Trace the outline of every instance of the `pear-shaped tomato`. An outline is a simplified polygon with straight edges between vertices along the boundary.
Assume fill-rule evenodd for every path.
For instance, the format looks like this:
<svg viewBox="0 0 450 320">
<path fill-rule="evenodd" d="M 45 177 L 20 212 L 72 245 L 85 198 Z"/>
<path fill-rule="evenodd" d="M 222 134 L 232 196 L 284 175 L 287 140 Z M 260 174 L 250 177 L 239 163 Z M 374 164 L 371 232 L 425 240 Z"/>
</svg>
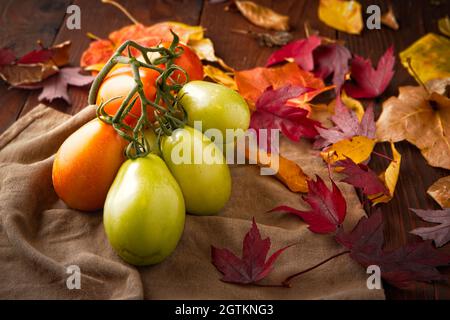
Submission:
<svg viewBox="0 0 450 320">
<path fill-rule="evenodd" d="M 102 208 L 109 189 L 121 165 L 125 160 L 124 153 L 124 149 L 129 142 L 119 136 L 112 126 L 108 125 L 97 119 L 94 119 L 80 128 L 67 138 L 56 154 L 53 165 L 52 174 L 53 185 L 56 192 L 61 199 L 71 208 L 88 211 L 100 209 Z"/>
<path fill-rule="evenodd" d="M 218 213 L 224 206 L 230 197 L 231 189 L 231 177 L 229 169 L 222 152 L 212 141 L 203 134 L 189 126 L 174 131 L 171 136 L 164 136 L 161 140 L 161 149 L 164 159 L 175 178 L 178 182 L 182 190 L 186 206 L 186 210 L 190 213 L 198 215 L 210 215 Z"/>
<path fill-rule="evenodd" d="M 180 103 L 187 113 L 188 117 L 188 123 L 191 127 L 194 126 L 194 121 L 201 121 L 203 130 L 215 128 L 220 130 L 225 139 L 226 129 L 243 129 L 244 131 L 248 129 L 250 120 L 250 114 L 248 106 L 244 99 L 235 91 L 222 85 L 214 83 L 202 81 L 191 81 L 180 90 L 178 94 L 181 98 Z"/>
<path fill-rule="evenodd" d="M 178 184 L 161 158 L 152 153 L 145 157 L 126 161 L 121 167 L 108 193 L 104 208 L 104 227 L 109 240 L 112 246 L 121 258 L 132 265 L 149 265 L 159 263 L 171 254 L 175 249 L 181 237 L 184 228 L 185 216 L 185 207 L 182 193 Z"/>
</svg>

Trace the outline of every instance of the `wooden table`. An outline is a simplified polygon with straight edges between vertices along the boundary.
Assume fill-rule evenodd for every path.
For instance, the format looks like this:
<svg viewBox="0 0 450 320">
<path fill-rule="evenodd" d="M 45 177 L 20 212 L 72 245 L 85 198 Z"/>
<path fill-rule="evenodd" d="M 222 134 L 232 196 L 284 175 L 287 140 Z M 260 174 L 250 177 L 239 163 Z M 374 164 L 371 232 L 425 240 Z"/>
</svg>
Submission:
<svg viewBox="0 0 450 320">
<path fill-rule="evenodd" d="M 107 37 L 108 33 L 131 23 L 124 15 L 111 6 L 103 4 L 98 0 L 28 0 L 22 1 L 0 0 L 0 47 L 11 47 L 17 53 L 25 53 L 35 48 L 35 43 L 39 38 L 46 46 L 68 40 L 72 40 L 71 65 L 78 65 L 81 54 L 88 46 L 90 41 L 86 33 L 91 32 L 100 37 Z M 394 1 L 394 8 L 401 25 L 399 32 L 384 27 L 376 31 L 365 30 L 361 36 L 353 36 L 331 29 L 317 19 L 317 0 L 257 0 L 257 2 L 268 6 L 281 13 L 289 15 L 296 39 L 304 36 L 304 22 L 308 21 L 313 29 L 319 30 L 322 36 L 344 40 L 352 52 L 377 60 L 392 43 L 398 53 L 427 32 L 437 32 L 437 20 L 450 12 L 450 1 L 442 1 L 438 7 L 429 0 L 410 0 Z M 273 49 L 261 48 L 252 38 L 230 32 L 230 29 L 259 30 L 237 13 L 223 11 L 226 4 L 212 4 L 208 1 L 196 0 L 174 1 L 146 0 L 125 1 L 121 1 L 140 22 L 147 24 L 168 20 L 173 20 L 195 25 L 200 24 L 206 29 L 206 35 L 214 41 L 217 54 L 236 69 L 245 69 L 263 65 Z M 403 158 L 401 172 L 394 199 L 389 203 L 381 206 L 386 222 L 385 235 L 387 248 L 393 248 L 415 238 L 407 232 L 417 226 L 426 225 L 407 208 L 438 209 L 437 205 L 426 193 L 427 188 L 440 177 L 449 175 L 449 171 L 428 166 L 417 148 L 404 141 L 396 145 Z M 38 92 L 14 89 L 9 89 L 6 84 L 0 83 L 0 133 L 37 105 Z M 450 286 L 446 284 L 418 284 L 407 290 L 399 290 L 386 285 L 387 297 L 391 299 L 450 299 Z M 59 100 L 49 104 L 54 108 L 73 115 L 86 106 L 88 88 L 70 88 L 71 106 Z M 416 83 L 398 62 L 395 76 L 389 88 L 376 104 L 376 114 L 380 113 L 380 101 L 397 94 L 398 86 Z M 71 3 L 81 7 L 81 30 L 68 30 L 65 23 L 66 9 Z M 375 156 L 370 164 L 373 169 L 380 171 L 387 166 L 387 161 Z M 377 0 L 361 1 L 364 9 L 370 4 L 379 4 L 384 12 L 387 8 L 386 1 Z M 375 151 L 390 154 L 388 144 L 378 144 Z M 450 245 L 442 249 L 450 253 Z M 443 271 L 450 275 L 450 267 Z"/>
</svg>

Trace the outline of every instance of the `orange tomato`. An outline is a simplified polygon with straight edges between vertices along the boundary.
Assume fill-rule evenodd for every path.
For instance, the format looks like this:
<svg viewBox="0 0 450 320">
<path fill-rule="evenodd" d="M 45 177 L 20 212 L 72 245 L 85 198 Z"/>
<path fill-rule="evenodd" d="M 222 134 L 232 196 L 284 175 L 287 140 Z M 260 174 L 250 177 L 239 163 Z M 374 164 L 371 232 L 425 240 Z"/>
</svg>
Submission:
<svg viewBox="0 0 450 320">
<path fill-rule="evenodd" d="M 203 70 L 203 66 L 200 60 L 194 51 L 187 46 L 180 43 L 179 45 L 185 50 L 181 56 L 174 60 L 174 64 L 178 65 L 185 70 L 189 77 L 189 81 L 198 80 L 202 80 L 204 75 Z M 181 83 L 185 82 L 186 79 L 184 73 L 180 71 L 175 71 L 171 76 L 174 80 L 178 80 Z M 167 48 L 170 46 L 171 42 L 166 42 L 162 45 Z"/>
<path fill-rule="evenodd" d="M 105 102 L 114 97 L 120 97 L 106 104 L 104 110 L 110 115 L 115 115 L 123 101 L 136 84 L 130 66 L 126 65 L 121 66 L 113 69 L 104 79 L 99 89 L 97 96 L 96 104 L 99 105 L 102 101 Z M 156 71 L 142 67 L 139 71 L 145 95 L 148 100 L 153 101 L 155 98 L 156 92 L 155 83 L 156 79 L 160 74 Z M 124 121 L 129 125 L 134 126 L 141 114 L 141 102 L 139 97 L 130 112 L 125 118 Z M 153 110 L 148 110 L 148 114 L 150 122 L 154 120 Z"/>
<path fill-rule="evenodd" d="M 94 119 L 80 128 L 65 140 L 56 154 L 53 165 L 52 174 L 53 186 L 58 196 L 71 208 L 86 211 L 100 210 L 103 206 L 109 189 L 121 164 L 125 161 L 124 150 L 128 142 L 118 135 L 116 131 L 109 125 L 104 123 L 98 119 Z"/>
<path fill-rule="evenodd" d="M 103 81 L 99 89 L 97 96 L 96 104 L 99 105 L 102 101 L 105 102 L 114 97 L 120 97 L 112 101 L 107 104 L 104 109 L 109 115 L 114 116 L 125 98 L 135 85 L 131 68 L 127 65 L 116 65 L 110 72 Z M 178 44 L 184 49 L 184 53 L 173 62 L 184 69 L 188 75 L 190 81 L 203 79 L 203 67 L 201 62 L 197 55 L 188 47 L 182 44 Z M 159 75 L 157 71 L 146 68 L 140 68 L 140 74 L 145 95 L 148 100 L 153 101 L 156 95 L 156 88 L 155 84 L 156 80 Z M 123 119 L 129 126 L 134 126 L 141 114 L 141 101 L 138 99 L 128 115 Z M 185 76 L 183 72 L 177 70 L 171 75 L 172 79 L 181 83 L 185 81 Z M 146 111 L 150 122 L 154 121 L 153 107 Z M 170 47 L 170 41 L 162 44 L 165 47 Z M 137 59 L 143 60 L 141 57 Z M 165 66 L 160 65 L 161 68 Z"/>
</svg>

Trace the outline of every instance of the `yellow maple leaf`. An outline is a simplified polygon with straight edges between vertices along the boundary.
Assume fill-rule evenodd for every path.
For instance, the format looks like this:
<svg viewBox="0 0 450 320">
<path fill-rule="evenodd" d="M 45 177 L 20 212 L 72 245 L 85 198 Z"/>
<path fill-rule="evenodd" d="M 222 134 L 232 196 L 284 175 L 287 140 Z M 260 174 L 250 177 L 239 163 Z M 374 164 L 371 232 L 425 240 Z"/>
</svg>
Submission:
<svg viewBox="0 0 450 320">
<path fill-rule="evenodd" d="M 380 178 L 384 183 L 389 191 L 389 195 L 383 194 L 371 195 L 367 197 L 372 201 L 373 206 L 380 203 L 386 203 L 390 201 L 393 197 L 400 171 L 401 161 L 401 154 L 397 151 L 393 142 L 391 142 L 391 148 L 393 157 L 391 162 L 385 172 L 380 175 Z"/>
<path fill-rule="evenodd" d="M 327 162 L 331 164 L 335 163 L 335 162 L 349 158 L 358 164 L 361 163 L 369 158 L 371 154 L 376 143 L 376 140 L 368 138 L 364 136 L 356 136 L 350 139 L 345 139 L 337 142 L 332 145 L 321 153 L 322 158 Z"/>
<path fill-rule="evenodd" d="M 338 30 L 352 34 L 360 34 L 363 28 L 363 23 L 362 16 L 361 7 L 360 3 L 356 1 L 330 0 L 320 0 L 318 12 L 320 20 L 329 26 Z"/>
</svg>

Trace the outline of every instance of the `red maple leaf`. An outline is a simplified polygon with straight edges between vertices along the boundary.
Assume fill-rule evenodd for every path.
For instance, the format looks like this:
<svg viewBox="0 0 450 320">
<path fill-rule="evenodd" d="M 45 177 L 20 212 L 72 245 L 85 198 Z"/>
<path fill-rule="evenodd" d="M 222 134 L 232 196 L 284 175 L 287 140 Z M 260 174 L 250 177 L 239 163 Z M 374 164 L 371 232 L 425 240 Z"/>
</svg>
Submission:
<svg viewBox="0 0 450 320">
<path fill-rule="evenodd" d="M 369 59 L 365 59 L 356 55 L 351 64 L 351 77 L 354 83 L 347 83 L 345 86 L 345 90 L 352 98 L 373 98 L 377 97 L 383 93 L 389 84 L 394 74 L 395 59 L 393 46 L 391 46 L 379 60 L 376 70 L 372 67 L 372 63 Z"/>
<path fill-rule="evenodd" d="M 254 218 L 253 217 L 252 227 L 246 235 L 243 241 L 242 258 L 237 257 L 236 255 L 227 249 L 221 249 L 211 246 L 211 254 L 212 264 L 223 274 L 222 281 L 226 282 L 244 284 L 254 283 L 263 279 L 272 271 L 274 263 L 281 253 L 290 246 L 278 250 L 267 259 L 267 255 L 271 246 L 270 238 L 262 239 Z"/>
<path fill-rule="evenodd" d="M 50 60 L 53 56 L 53 52 L 49 49 L 37 49 L 39 50 L 34 50 L 26 54 L 20 58 L 18 59 L 17 63 L 20 64 L 30 64 L 43 63 Z"/>
<path fill-rule="evenodd" d="M 409 209 L 411 210 L 424 220 L 430 222 L 439 224 L 435 226 L 418 228 L 411 231 L 411 233 L 419 236 L 423 239 L 426 240 L 430 239 L 433 240 L 436 246 L 440 247 L 444 245 L 450 241 L 450 208 L 442 210 L 431 210 Z"/>
<path fill-rule="evenodd" d="M 349 70 L 348 62 L 351 58 L 351 54 L 349 50 L 345 47 L 337 43 L 327 45 L 323 45 L 317 48 L 313 53 L 313 57 L 315 65 L 314 70 L 314 74 L 318 77 L 325 79 L 333 73 L 332 83 L 336 86 L 336 92 L 340 92 L 340 90 L 345 81 L 345 77 Z"/>
<path fill-rule="evenodd" d="M 294 141 L 299 141 L 301 137 L 314 138 L 318 133 L 316 127 L 321 127 L 320 123 L 307 117 L 308 111 L 302 108 L 287 105 L 287 101 L 308 92 L 308 89 L 296 86 L 285 86 L 275 90 L 271 87 L 267 88 L 256 102 L 256 111 L 251 115 L 250 127 L 256 130 L 259 138 L 260 129 L 279 129 L 285 136 Z M 267 149 L 270 145 L 270 132 L 267 136 Z"/>
<path fill-rule="evenodd" d="M 369 106 L 366 110 L 360 122 L 354 111 L 344 106 L 340 98 L 338 96 L 334 114 L 331 118 L 335 126 L 331 128 L 322 128 L 318 127 L 317 130 L 320 136 L 314 144 L 314 148 L 321 149 L 329 145 L 345 139 L 349 139 L 355 136 L 365 136 L 372 139 L 376 137 L 376 127 L 374 117 L 373 107 Z"/>
<path fill-rule="evenodd" d="M 450 263 L 450 256 L 444 254 L 436 250 L 431 243 L 422 241 L 407 244 L 394 250 L 387 251 L 383 249 L 384 238 L 383 231 L 383 220 L 381 211 L 377 211 L 368 218 L 363 217 L 358 223 L 351 233 L 345 233 L 341 228 L 338 232 L 335 239 L 350 250 L 350 257 L 365 267 L 372 265 L 376 265 L 380 268 L 382 278 L 391 284 L 397 287 L 402 288 L 409 286 L 413 281 L 422 281 L 427 282 L 435 280 L 445 280 L 446 276 L 442 275 L 436 268 L 438 266 L 443 266 Z"/>
<path fill-rule="evenodd" d="M 269 57 L 267 62 L 266 67 L 286 61 L 286 59 L 293 59 L 297 65 L 301 67 L 304 71 L 311 71 L 314 67 L 313 52 L 321 43 L 321 38 L 317 36 L 313 35 L 308 38 L 296 40 L 291 42 L 280 49 L 276 51 Z"/>
<path fill-rule="evenodd" d="M 316 181 L 308 180 L 308 194 L 301 198 L 310 205 L 311 209 L 310 211 L 301 211 L 288 206 L 280 206 L 270 210 L 270 212 L 279 211 L 288 212 L 300 217 L 309 225 L 309 229 L 313 232 L 322 234 L 333 233 L 341 225 L 345 218 L 347 208 L 345 199 L 336 184 L 331 179 L 332 186 L 332 190 L 330 190 L 319 176 L 316 176 Z"/>
<path fill-rule="evenodd" d="M 344 160 L 339 161 L 334 164 L 334 166 L 343 168 L 344 169 L 340 172 L 348 176 L 340 181 L 352 185 L 357 188 L 361 188 L 364 194 L 369 195 L 373 195 L 381 193 L 389 195 L 389 191 L 386 187 L 384 183 L 380 180 L 377 174 L 373 171 L 365 164 L 356 164 L 351 158 L 347 158 Z"/>
</svg>

